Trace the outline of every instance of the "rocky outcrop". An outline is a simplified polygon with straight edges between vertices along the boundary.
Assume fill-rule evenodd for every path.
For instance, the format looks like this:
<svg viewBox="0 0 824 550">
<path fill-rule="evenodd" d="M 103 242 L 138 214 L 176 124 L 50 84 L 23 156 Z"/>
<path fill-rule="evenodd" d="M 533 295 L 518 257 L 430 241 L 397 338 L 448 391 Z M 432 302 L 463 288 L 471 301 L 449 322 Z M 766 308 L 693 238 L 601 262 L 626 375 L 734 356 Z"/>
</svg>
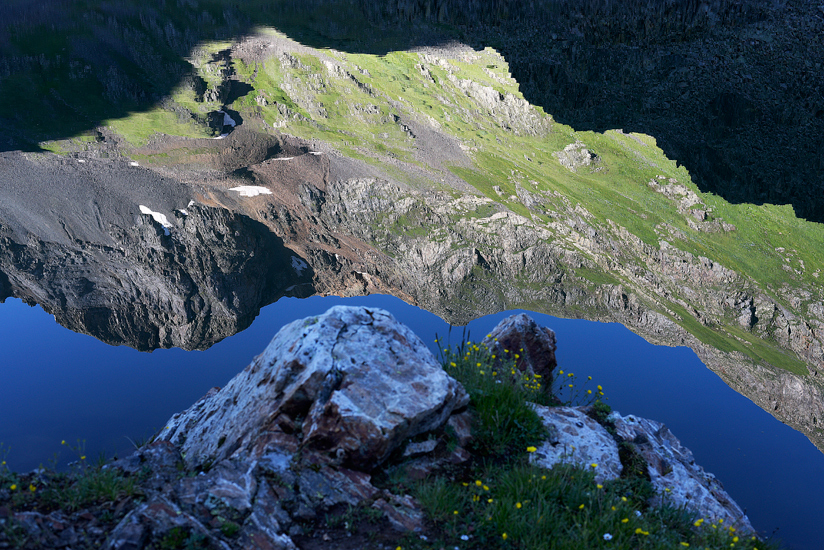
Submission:
<svg viewBox="0 0 824 550">
<path fill-rule="evenodd" d="M 710 521 L 723 520 L 725 524 L 746 532 L 754 532 L 746 515 L 714 476 L 695 463 L 692 453 L 661 423 L 629 415 L 625 417 L 614 411 L 607 419 L 607 425 L 613 430 L 614 435 L 588 415 L 589 407 L 550 407 L 534 406 L 551 435 L 530 457 L 532 463 L 548 468 L 560 463 L 568 463 L 593 471 L 598 482 L 621 477 L 623 468 L 619 444 L 631 444 L 643 459 L 645 469 L 656 492 L 650 501 L 657 505 L 663 504 L 690 509 Z"/>
<path fill-rule="evenodd" d="M 339 306 L 318 317 L 296 321 L 284 327 L 260 356 L 222 390 L 209 394 L 187 411 L 172 418 L 159 437 L 181 447 L 189 467 L 216 463 L 228 458 L 246 460 L 260 458 L 268 451 L 269 442 L 287 436 L 297 437 L 302 448 L 323 453 L 347 466 L 369 469 L 380 464 L 405 440 L 442 425 L 454 410 L 465 407 L 469 399 L 462 387 L 445 373 L 419 338 L 383 310 Z"/>
<path fill-rule="evenodd" d="M 549 433 L 547 440 L 532 454 L 530 459 L 533 463 L 549 469 L 560 463 L 569 463 L 584 469 L 591 469 L 595 475 L 595 480 L 600 483 L 621 477 L 623 466 L 621 462 L 617 443 L 601 424 L 588 416 L 580 408 L 562 407 L 545 407 L 535 405 L 535 409 Z"/>
<path fill-rule="evenodd" d="M 550 386 L 552 382 L 552 372 L 557 365 L 555 354 L 556 346 L 556 339 L 554 331 L 546 327 L 539 326 L 532 318 L 525 314 L 517 314 L 503 320 L 483 339 L 482 344 L 490 352 L 503 360 L 513 360 L 517 368 L 528 376 L 537 375 L 542 378 L 545 385 Z"/>
<path fill-rule="evenodd" d="M 561 151 L 556 152 L 555 155 L 561 164 L 572 172 L 577 172 L 579 168 L 588 167 L 598 162 L 598 156 L 587 148 L 584 143 L 578 141 L 567 146 Z"/>
<path fill-rule="evenodd" d="M 0 486 L 0 525 L 12 526 L 0 532 L 0 547 L 10 532 L 30 547 L 67 547 L 81 540 L 108 550 L 131 550 L 169 546 L 225 549 L 294 550 L 332 541 L 331 535 L 310 532 L 318 528 L 340 536 L 331 523 L 355 520 L 351 510 L 368 510 L 370 522 L 379 524 L 379 532 L 363 535 L 347 526 L 343 532 L 353 539 L 344 548 L 374 547 L 374 537 L 394 544 L 402 533 L 430 534 L 420 505 L 409 494 L 397 494 L 373 481 L 373 475 L 389 476 L 401 471 L 412 481 L 445 474 L 454 483 L 457 467 L 488 459 L 470 454 L 472 413 L 464 387 L 447 375 L 418 337 L 383 310 L 338 306 L 319 316 L 300 320 L 283 327 L 262 354 L 223 388 L 212 390 L 188 410 L 173 417 L 152 442 L 103 467 L 119 502 L 77 511 L 42 509 L 15 510 L 11 490 Z M 745 532 L 753 531 L 746 517 L 713 476 L 694 464 L 691 454 L 661 423 L 614 413 L 602 424 L 592 418 L 590 408 L 533 406 L 549 432 L 547 440 L 530 455 L 533 464 L 546 468 L 570 462 L 594 473 L 598 483 L 622 477 L 626 473 L 621 447 L 632 446 L 647 472 L 656 492 L 650 504 L 669 503 L 711 520 L 721 519 Z M 522 315 L 502 321 L 492 334 L 535 333 L 545 341 L 551 332 Z M 38 494 L 59 480 L 41 468 L 16 483 L 32 483 L 29 493 Z M 120 495 L 130 483 L 133 488 L 130 497 Z"/>
<path fill-rule="evenodd" d="M 630 415 L 622 416 L 614 411 L 607 420 L 614 424 L 617 438 L 626 442 L 632 442 L 645 461 L 656 495 L 652 501 L 657 504 L 665 503 L 677 507 L 683 507 L 698 510 L 704 517 L 713 521 L 723 519 L 725 523 L 741 530 L 752 532 L 753 529 L 745 513 L 723 488 L 719 480 L 696 464 L 691 451 L 685 447 L 681 443 L 662 423 Z"/>
</svg>

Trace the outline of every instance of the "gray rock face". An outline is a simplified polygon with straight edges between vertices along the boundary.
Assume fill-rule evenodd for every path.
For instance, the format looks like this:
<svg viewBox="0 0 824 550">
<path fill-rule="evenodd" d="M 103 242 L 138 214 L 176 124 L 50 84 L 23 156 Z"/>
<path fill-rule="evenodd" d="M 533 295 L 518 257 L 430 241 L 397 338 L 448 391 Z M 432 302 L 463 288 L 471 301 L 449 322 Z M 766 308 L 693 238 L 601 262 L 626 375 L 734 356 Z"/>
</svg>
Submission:
<svg viewBox="0 0 824 550">
<path fill-rule="evenodd" d="M 629 415 L 623 417 L 614 411 L 609 417 L 615 424 L 618 435 L 622 440 L 635 442 L 637 448 L 646 461 L 652 483 L 658 494 L 653 500 L 654 505 L 666 502 L 677 506 L 684 506 L 698 511 L 708 519 L 721 519 L 738 529 L 753 530 L 745 513 L 723 488 L 720 482 L 711 474 L 695 463 L 692 453 L 660 422 Z"/>
<path fill-rule="evenodd" d="M 115 217 L 101 218 L 100 224 L 106 227 L 106 239 L 101 235 L 98 241 L 68 241 L 48 233 L 27 233 L 0 221 L 0 301 L 12 295 L 30 304 L 38 303 L 61 324 L 74 331 L 91 335 L 111 345 L 127 345 L 142 351 L 164 348 L 204 349 L 248 326 L 261 308 L 285 294 L 309 293 L 310 270 L 300 275 L 289 263 L 295 255 L 263 225 L 242 214 L 191 203 L 185 213 L 169 214 L 171 231 L 135 209 L 134 217 L 124 228 Z M 69 228 L 69 222 L 59 219 L 51 222 Z"/>
<path fill-rule="evenodd" d="M 466 406 L 469 397 L 461 386 L 444 372 L 418 337 L 384 310 L 338 306 L 318 317 L 296 321 L 284 327 L 260 356 L 221 390 L 211 392 L 187 411 L 171 418 L 159 438 L 179 445 L 189 466 L 215 463 L 229 457 L 242 458 L 261 455 L 266 449 L 266 441 L 279 433 L 298 435 L 302 447 L 323 452 L 349 465 L 368 470 L 381 463 L 405 439 L 435 428 L 445 422 L 453 410 Z"/>
<path fill-rule="evenodd" d="M 529 458 L 535 464 L 548 468 L 560 463 L 569 463 L 585 468 L 593 468 L 598 482 L 620 477 L 622 468 L 617 441 L 632 442 L 645 461 L 656 494 L 650 504 L 659 505 L 665 502 L 676 507 L 687 507 L 708 520 L 723 519 L 726 524 L 747 532 L 754 532 L 749 519 L 714 476 L 695 463 L 692 453 L 662 423 L 629 415 L 624 417 L 614 411 L 609 418 L 616 427 L 617 434 L 614 438 L 603 426 L 588 416 L 585 407 L 535 407 L 551 435 Z"/>
<path fill-rule="evenodd" d="M 584 143 L 579 141 L 565 147 L 562 151 L 555 152 L 555 155 L 561 164 L 572 172 L 576 172 L 580 168 L 589 166 L 598 161 L 598 156 L 587 149 Z"/>
<path fill-rule="evenodd" d="M 546 407 L 536 405 L 534 408 L 550 432 L 550 437 L 529 457 L 533 463 L 542 467 L 550 468 L 560 463 L 569 463 L 587 469 L 594 469 L 596 482 L 619 478 L 623 469 L 619 456 L 617 444 L 610 434 L 597 422 L 585 414 L 580 408 L 568 407 Z"/>
</svg>

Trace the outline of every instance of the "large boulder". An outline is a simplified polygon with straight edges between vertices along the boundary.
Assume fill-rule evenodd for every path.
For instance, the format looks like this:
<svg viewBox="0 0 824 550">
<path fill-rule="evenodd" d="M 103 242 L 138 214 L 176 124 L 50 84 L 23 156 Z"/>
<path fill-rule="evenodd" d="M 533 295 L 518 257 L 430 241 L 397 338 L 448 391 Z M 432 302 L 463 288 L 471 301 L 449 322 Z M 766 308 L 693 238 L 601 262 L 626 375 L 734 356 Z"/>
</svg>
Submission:
<svg viewBox="0 0 824 550">
<path fill-rule="evenodd" d="M 446 374 L 425 345 L 412 331 L 381 309 L 337 306 L 319 316 L 296 321 L 282 328 L 262 354 L 222 389 L 212 391 L 186 411 L 171 418 L 158 438 L 179 445 L 188 467 L 211 465 L 227 458 L 258 459 L 285 437 L 297 438 L 301 448 L 320 452 L 342 464 L 367 471 L 380 464 L 405 440 L 438 427 L 445 422 L 453 411 L 467 406 L 469 398 L 462 386 Z"/>
<path fill-rule="evenodd" d="M 556 335 L 550 328 L 539 326 L 536 321 L 527 315 L 522 313 L 508 317 L 501 321 L 481 343 L 499 358 L 506 360 L 515 360 L 518 369 L 528 375 L 538 374 L 544 378 L 544 382 L 547 386 L 551 383 L 552 371 L 557 365 L 555 354 L 556 346 Z"/>
</svg>

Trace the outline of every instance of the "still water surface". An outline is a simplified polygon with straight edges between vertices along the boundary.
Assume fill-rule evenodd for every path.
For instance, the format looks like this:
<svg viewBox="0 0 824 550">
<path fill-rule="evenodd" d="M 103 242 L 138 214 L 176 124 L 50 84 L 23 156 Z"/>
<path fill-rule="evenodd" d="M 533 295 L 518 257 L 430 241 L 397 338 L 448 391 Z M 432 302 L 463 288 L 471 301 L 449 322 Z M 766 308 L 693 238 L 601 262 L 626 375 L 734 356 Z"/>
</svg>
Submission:
<svg viewBox="0 0 824 550">
<path fill-rule="evenodd" d="M 263 309 L 250 328 L 221 342 L 206 351 L 159 350 L 145 354 L 126 347 L 113 347 L 59 326 L 48 313 L 12 298 L 0 306 L 0 436 L 11 468 L 22 472 L 48 463 L 61 450 L 61 463 L 70 459 L 60 441 L 85 440 L 88 456 L 128 452 L 132 440 L 148 439 L 173 413 L 186 409 L 212 386 L 222 386 L 262 351 L 280 327 L 293 320 L 322 313 L 334 305 L 363 305 L 387 309 L 400 321 L 408 325 L 437 353 L 435 334 L 446 336 L 449 326 L 434 315 L 392 297 L 376 295 L 356 298 L 285 298 Z M 824 510 L 824 456 L 808 440 L 726 386 L 720 378 L 704 366 L 690 349 L 653 346 L 620 325 L 558 318 L 530 312 L 537 321 L 557 332 L 559 368 L 586 376 L 603 385 L 610 404 L 616 410 L 662 421 L 694 454 L 697 462 L 721 480 L 727 490 L 747 512 L 755 528 L 765 534 L 776 533 L 789 547 L 800 550 L 821 548 L 818 522 Z M 477 341 L 512 311 L 480 318 L 469 325 L 470 335 Z M 459 343 L 462 329 L 452 330 L 452 343 Z"/>
</svg>

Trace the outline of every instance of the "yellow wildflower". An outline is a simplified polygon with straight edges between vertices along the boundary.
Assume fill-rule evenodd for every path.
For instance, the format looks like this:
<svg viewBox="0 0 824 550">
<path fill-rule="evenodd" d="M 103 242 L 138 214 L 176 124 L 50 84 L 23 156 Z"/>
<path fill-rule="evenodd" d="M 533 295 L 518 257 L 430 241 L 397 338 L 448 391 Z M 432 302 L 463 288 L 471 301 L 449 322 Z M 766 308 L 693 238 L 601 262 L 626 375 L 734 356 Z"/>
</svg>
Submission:
<svg viewBox="0 0 824 550">
<path fill-rule="evenodd" d="M 537 451 L 537 448 L 533 446 L 528 446 L 526 450 L 531 453 Z M 545 476 L 544 477 L 545 479 Z"/>
<path fill-rule="evenodd" d="M 522 508 L 522 504 L 519 502 L 517 502 L 516 505 L 515 505 L 517 509 L 521 509 Z"/>
<path fill-rule="evenodd" d="M 506 540 L 507 538 L 507 533 L 503 533 L 502 536 L 503 540 Z"/>
</svg>

